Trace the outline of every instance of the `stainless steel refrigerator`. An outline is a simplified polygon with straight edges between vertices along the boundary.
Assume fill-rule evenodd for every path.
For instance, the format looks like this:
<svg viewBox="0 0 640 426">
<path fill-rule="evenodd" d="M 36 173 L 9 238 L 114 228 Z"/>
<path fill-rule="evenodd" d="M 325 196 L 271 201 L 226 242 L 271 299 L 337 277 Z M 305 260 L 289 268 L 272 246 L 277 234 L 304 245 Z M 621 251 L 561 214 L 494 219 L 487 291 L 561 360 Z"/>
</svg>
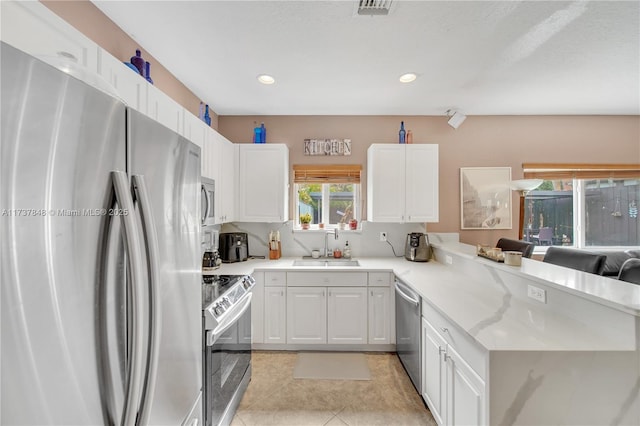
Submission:
<svg viewBox="0 0 640 426">
<path fill-rule="evenodd" d="M 200 148 L 152 120 L 126 107 L 121 101 L 2 42 L 1 47 L 0 255 L 1 263 L 1 382 L 0 423 L 8 425 L 196 424 L 201 424 L 202 342 L 199 203 L 200 185 Z"/>
</svg>

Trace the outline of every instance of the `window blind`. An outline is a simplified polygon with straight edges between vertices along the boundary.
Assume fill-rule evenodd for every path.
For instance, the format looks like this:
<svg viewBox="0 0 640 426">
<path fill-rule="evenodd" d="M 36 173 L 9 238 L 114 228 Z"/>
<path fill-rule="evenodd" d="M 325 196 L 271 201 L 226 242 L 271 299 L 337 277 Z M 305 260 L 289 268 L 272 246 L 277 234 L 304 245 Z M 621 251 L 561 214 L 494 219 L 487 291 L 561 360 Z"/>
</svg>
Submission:
<svg viewBox="0 0 640 426">
<path fill-rule="evenodd" d="M 640 178 L 640 164 L 590 164 L 568 163 L 522 163 L 524 178 L 534 178 L 550 180 L 569 179 L 596 179 L 619 178 Z"/>
<path fill-rule="evenodd" d="M 358 164 L 339 164 L 331 165 L 305 164 L 303 165 L 293 165 L 294 179 L 294 183 L 360 183 L 362 166 Z"/>
</svg>

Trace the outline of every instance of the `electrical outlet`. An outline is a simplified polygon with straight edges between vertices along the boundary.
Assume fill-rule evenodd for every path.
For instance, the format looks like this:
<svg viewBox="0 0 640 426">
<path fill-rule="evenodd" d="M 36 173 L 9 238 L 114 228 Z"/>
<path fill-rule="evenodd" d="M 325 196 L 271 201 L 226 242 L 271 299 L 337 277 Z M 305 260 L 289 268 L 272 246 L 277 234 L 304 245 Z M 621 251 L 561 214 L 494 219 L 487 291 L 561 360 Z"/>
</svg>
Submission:
<svg viewBox="0 0 640 426">
<path fill-rule="evenodd" d="M 382 242 L 386 242 L 387 240 L 387 233 L 385 232 L 380 232 L 380 241 Z"/>
<path fill-rule="evenodd" d="M 453 260 L 452 256 L 446 255 L 445 256 L 445 262 L 446 264 L 451 265 L 453 264 Z"/>
<path fill-rule="evenodd" d="M 528 285 L 528 291 L 527 295 L 531 298 L 540 302 L 546 304 L 546 290 L 530 285 Z"/>
</svg>

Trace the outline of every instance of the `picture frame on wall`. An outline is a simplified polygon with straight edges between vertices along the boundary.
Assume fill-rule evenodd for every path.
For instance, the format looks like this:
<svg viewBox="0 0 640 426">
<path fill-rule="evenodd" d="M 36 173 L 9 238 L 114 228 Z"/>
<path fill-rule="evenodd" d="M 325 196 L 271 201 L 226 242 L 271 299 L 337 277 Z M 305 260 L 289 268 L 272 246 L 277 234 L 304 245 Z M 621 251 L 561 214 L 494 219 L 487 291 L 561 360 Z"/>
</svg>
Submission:
<svg viewBox="0 0 640 426">
<path fill-rule="evenodd" d="M 461 229 L 471 230 L 476 229 L 482 230 L 495 229 L 512 229 L 512 195 L 510 186 L 511 178 L 511 167 L 469 167 L 460 169 L 461 219 Z"/>
</svg>

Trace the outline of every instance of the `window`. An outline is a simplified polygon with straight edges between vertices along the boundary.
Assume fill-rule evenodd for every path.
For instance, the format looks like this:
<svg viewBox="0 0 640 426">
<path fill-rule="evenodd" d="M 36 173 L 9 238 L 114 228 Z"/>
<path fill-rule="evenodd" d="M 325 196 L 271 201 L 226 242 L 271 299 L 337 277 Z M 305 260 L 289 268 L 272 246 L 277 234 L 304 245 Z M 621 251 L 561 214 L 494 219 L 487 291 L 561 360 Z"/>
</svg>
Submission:
<svg viewBox="0 0 640 426">
<path fill-rule="evenodd" d="M 640 204 L 640 172 L 626 171 L 622 173 L 609 170 L 571 171 L 573 177 L 568 178 L 566 170 L 547 170 L 534 172 L 528 171 L 524 164 L 526 177 L 539 177 L 546 179 L 538 188 L 528 193 L 525 202 L 524 227 L 523 231 L 524 239 L 535 243 L 540 246 L 570 246 L 579 248 L 594 247 L 627 247 L 640 245 L 640 220 L 638 216 L 638 204 Z M 592 177 L 599 175 L 609 175 L 609 177 Z M 553 176 L 564 176 L 554 180 Z"/>
<path fill-rule="evenodd" d="M 361 167 L 357 165 L 294 165 L 294 190 L 297 195 L 295 211 L 295 227 L 300 227 L 300 217 L 308 213 L 311 217 L 311 224 L 314 228 L 321 223 L 326 227 L 338 226 L 342 223 L 347 225 L 352 218 L 360 221 L 361 212 L 360 205 L 360 177 Z"/>
</svg>

